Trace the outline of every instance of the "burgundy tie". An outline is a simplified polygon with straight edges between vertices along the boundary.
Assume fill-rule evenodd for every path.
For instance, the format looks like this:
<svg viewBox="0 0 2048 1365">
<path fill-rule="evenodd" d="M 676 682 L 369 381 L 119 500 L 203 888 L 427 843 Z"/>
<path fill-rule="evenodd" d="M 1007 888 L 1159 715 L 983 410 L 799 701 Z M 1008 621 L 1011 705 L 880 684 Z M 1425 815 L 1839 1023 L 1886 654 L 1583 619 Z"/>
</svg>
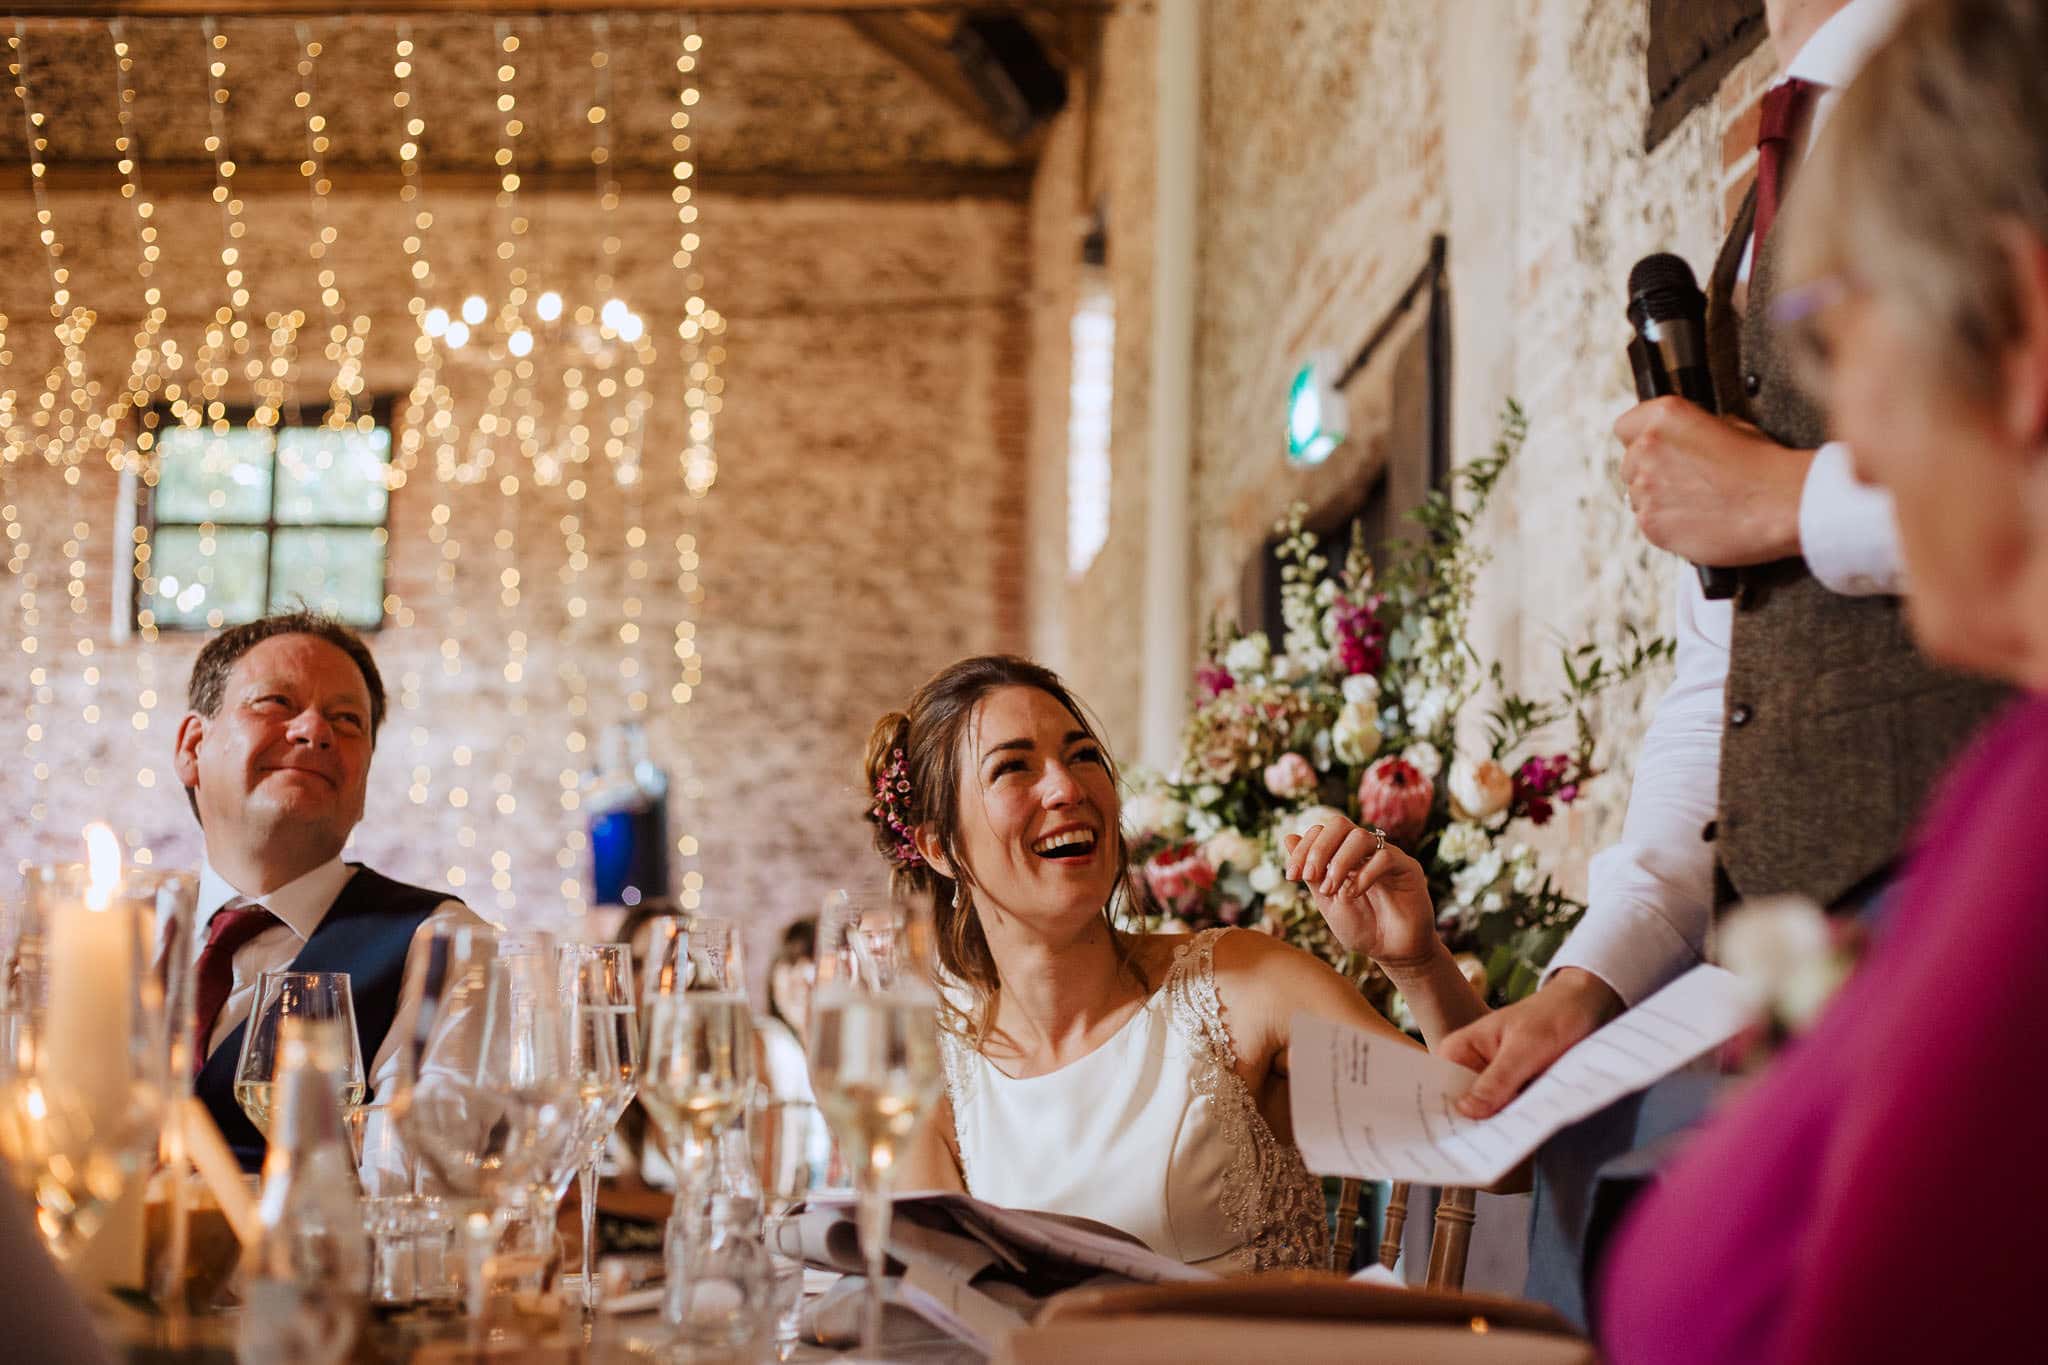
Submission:
<svg viewBox="0 0 2048 1365">
<path fill-rule="evenodd" d="M 198 957 L 195 976 L 196 1021 L 194 1073 L 205 1065 L 211 1034 L 233 986 L 233 955 L 258 934 L 280 921 L 267 908 L 237 898 L 216 913 L 209 924 L 207 940 Z"/>
<path fill-rule="evenodd" d="M 1762 100 L 1758 145 L 1757 192 L 1753 242 L 1760 248 L 1774 222 L 1782 202 L 1792 138 L 1801 125 L 1803 112 L 1821 87 L 1812 82 L 1791 78 L 1767 90 Z"/>
</svg>

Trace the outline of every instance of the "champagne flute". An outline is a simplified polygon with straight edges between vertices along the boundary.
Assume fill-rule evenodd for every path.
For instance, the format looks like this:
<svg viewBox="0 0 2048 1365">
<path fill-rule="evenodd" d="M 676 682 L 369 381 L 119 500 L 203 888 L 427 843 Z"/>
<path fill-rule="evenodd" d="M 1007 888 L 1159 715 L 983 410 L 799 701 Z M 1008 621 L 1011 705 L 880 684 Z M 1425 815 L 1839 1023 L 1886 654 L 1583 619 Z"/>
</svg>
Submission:
<svg viewBox="0 0 2048 1365">
<path fill-rule="evenodd" d="M 236 1069 L 233 1096 L 267 1142 L 278 1089 L 277 1069 L 281 1056 L 281 1024 L 287 1019 L 336 1021 L 343 1038 L 339 1070 L 342 1086 L 340 1098 L 344 1127 L 366 1098 L 366 1084 L 348 974 L 323 972 L 264 971 L 260 976 L 257 1003 L 246 1027 Z"/>
<path fill-rule="evenodd" d="M 594 1239 L 598 1169 L 607 1139 L 636 1090 L 639 1055 L 639 1029 L 635 1014 L 630 948 L 623 944 L 571 944 L 561 948 L 562 987 L 576 1013 L 569 1060 L 584 1106 L 585 1144 L 579 1168 L 582 1238 L 582 1302 L 586 1310 L 596 1308 L 597 1296 L 594 1272 Z"/>
<path fill-rule="evenodd" d="M 753 1091 L 756 1066 L 752 1022 L 736 952 L 737 930 L 730 920 L 700 918 L 689 922 L 686 932 L 668 941 L 677 958 L 651 968 L 646 1040 L 639 1085 L 640 1101 L 660 1128 L 678 1172 L 678 1190 L 671 1225 L 690 1237 L 698 1206 L 708 1191 L 711 1152 L 719 1136 L 743 1113 Z"/>
<path fill-rule="evenodd" d="M 881 1280 L 886 1261 L 894 1174 L 940 1094 L 942 1077 L 937 1028 L 930 905 L 914 899 L 871 898 L 838 891 L 828 896 L 820 918 L 816 989 L 812 1000 L 810 1062 L 818 1103 L 839 1140 L 857 1185 L 859 1239 L 866 1265 L 866 1303 L 862 1350 L 871 1358 L 879 1353 L 882 1315 Z"/>
</svg>

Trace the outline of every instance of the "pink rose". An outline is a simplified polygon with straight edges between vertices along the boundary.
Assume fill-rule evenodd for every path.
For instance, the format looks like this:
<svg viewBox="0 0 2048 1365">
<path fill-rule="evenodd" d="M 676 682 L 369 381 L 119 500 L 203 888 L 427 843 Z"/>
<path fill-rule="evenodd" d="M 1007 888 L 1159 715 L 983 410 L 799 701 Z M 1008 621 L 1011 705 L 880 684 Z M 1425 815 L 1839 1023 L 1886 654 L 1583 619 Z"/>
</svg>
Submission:
<svg viewBox="0 0 2048 1365">
<path fill-rule="evenodd" d="M 1164 850 L 1146 861 L 1143 868 L 1144 879 L 1155 901 L 1165 913 L 1189 918 L 1200 909 L 1207 892 L 1215 883 L 1217 872 L 1202 855 L 1197 845 L 1188 843 Z"/>
<path fill-rule="evenodd" d="M 1410 763 L 1398 757 L 1387 757 L 1372 765 L 1361 779 L 1359 788 L 1360 818 L 1363 823 L 1376 825 L 1385 831 L 1389 840 L 1410 850 L 1426 829 L 1434 798 L 1433 786 L 1429 779 Z"/>
<path fill-rule="evenodd" d="M 1308 759 L 1296 752 L 1289 752 L 1282 755 L 1264 770 L 1264 783 L 1270 793 L 1283 800 L 1295 800 L 1313 793 L 1318 785 L 1317 774 Z"/>
</svg>

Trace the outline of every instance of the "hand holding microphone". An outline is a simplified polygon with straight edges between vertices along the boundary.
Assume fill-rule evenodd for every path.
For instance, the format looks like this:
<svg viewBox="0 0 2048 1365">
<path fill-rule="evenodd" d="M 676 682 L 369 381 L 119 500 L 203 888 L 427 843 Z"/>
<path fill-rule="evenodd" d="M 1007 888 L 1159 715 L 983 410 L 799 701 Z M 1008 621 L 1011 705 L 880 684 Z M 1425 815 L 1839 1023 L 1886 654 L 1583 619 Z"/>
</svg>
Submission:
<svg viewBox="0 0 2048 1365">
<path fill-rule="evenodd" d="M 1665 396 L 1682 397 L 1710 414 L 1719 412 L 1707 355 L 1706 332 L 1706 300 L 1689 265 L 1675 254 L 1659 253 L 1644 258 L 1630 271 L 1627 314 L 1636 334 L 1627 348 L 1638 397 L 1646 401 Z M 1739 579 L 1733 569 L 1696 565 L 1703 593 L 1709 600 L 1733 597 Z"/>
</svg>

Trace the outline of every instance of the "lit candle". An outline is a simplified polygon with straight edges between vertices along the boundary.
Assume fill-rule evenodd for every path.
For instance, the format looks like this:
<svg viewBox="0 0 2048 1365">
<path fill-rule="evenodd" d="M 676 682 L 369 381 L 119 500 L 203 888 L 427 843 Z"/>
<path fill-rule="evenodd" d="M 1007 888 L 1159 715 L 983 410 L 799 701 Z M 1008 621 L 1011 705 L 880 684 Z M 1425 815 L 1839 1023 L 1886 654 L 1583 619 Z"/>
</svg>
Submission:
<svg viewBox="0 0 2048 1365">
<path fill-rule="evenodd" d="M 113 830 L 103 823 L 86 828 L 88 883 L 82 901 L 54 904 L 48 925 L 48 1003 L 45 1027 L 45 1075 L 60 1079 L 95 1126 L 121 1120 L 130 1106 L 135 1060 L 131 1053 L 136 972 L 149 970 L 137 952 L 148 943 L 137 922 L 143 910 L 121 896 L 121 851 Z"/>
<path fill-rule="evenodd" d="M 76 1116 L 90 1122 L 94 1133 L 121 1134 L 131 1123 L 137 1060 L 132 1047 L 137 974 L 150 970 L 146 956 L 153 920 L 146 907 L 123 895 L 120 845 L 111 827 L 97 823 L 86 828 L 87 885 L 81 899 L 58 899 L 50 908 L 46 929 L 48 998 L 42 1073 L 62 1089 Z M 69 1268 L 75 1280 L 87 1285 L 137 1287 L 143 1279 L 145 1180 L 130 1177 L 97 1231 Z"/>
</svg>

